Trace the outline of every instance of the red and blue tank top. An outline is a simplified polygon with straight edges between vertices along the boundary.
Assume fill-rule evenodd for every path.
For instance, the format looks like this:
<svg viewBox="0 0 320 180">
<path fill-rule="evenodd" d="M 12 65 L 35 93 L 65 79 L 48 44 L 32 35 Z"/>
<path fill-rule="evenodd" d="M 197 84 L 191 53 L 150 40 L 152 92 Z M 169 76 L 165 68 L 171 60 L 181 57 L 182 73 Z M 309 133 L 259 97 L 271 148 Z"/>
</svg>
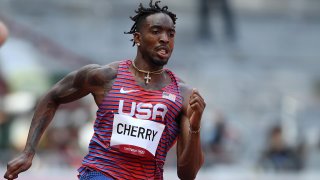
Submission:
<svg viewBox="0 0 320 180">
<path fill-rule="evenodd" d="M 109 177 L 116 179 L 163 179 L 163 167 L 167 153 L 174 144 L 180 131 L 177 119 L 182 107 L 182 100 L 176 76 L 169 70 L 165 69 L 171 79 L 171 83 L 160 90 L 145 90 L 137 84 L 133 75 L 129 70 L 132 60 L 120 61 L 117 76 L 109 93 L 105 96 L 96 114 L 96 119 L 94 125 L 94 133 L 89 145 L 89 152 L 84 158 L 81 166 L 78 170 L 81 175 L 88 168 L 100 171 Z"/>
</svg>

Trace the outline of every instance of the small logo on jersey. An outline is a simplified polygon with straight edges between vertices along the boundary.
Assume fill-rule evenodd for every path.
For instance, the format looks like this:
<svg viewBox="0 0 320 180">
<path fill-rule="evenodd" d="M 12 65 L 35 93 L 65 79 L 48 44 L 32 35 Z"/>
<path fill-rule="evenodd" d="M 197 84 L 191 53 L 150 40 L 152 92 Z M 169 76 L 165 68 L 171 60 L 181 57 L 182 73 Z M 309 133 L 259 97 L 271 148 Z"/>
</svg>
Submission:
<svg viewBox="0 0 320 180">
<path fill-rule="evenodd" d="M 122 87 L 120 90 L 120 93 L 124 94 L 129 93 L 136 92 L 140 90 L 126 90 Z"/>
<path fill-rule="evenodd" d="M 163 98 L 170 100 L 170 101 L 175 102 L 176 96 L 176 95 L 166 92 L 163 92 L 162 97 Z"/>
</svg>

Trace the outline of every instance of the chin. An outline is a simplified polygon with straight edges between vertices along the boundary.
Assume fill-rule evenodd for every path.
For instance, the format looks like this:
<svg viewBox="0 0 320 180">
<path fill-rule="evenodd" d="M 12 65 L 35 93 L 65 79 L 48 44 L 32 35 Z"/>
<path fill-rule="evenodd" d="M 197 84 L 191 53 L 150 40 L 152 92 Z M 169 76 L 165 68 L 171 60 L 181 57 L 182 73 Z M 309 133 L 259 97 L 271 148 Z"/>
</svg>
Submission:
<svg viewBox="0 0 320 180">
<path fill-rule="evenodd" d="M 164 59 L 156 58 L 154 59 L 152 60 L 154 61 L 152 61 L 154 65 L 159 66 L 164 66 L 168 63 L 169 57 L 168 59 Z"/>
</svg>

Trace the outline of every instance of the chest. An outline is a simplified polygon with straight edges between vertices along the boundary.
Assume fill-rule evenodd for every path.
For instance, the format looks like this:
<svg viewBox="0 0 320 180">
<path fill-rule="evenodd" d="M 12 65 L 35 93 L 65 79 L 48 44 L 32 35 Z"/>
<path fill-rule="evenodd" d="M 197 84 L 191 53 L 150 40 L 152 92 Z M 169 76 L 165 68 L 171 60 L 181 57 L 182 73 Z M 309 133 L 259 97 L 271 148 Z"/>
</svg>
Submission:
<svg viewBox="0 0 320 180">
<path fill-rule="evenodd" d="M 112 90 L 108 96 L 108 102 L 114 102 L 110 104 L 110 108 L 114 109 L 114 113 L 119 114 L 125 115 L 140 119 L 147 120 L 151 120 L 160 122 L 164 122 L 167 116 L 176 116 L 176 111 L 178 111 L 179 107 L 177 100 L 177 94 L 171 93 L 164 91 L 145 91 L 141 90 L 120 88 L 119 90 L 117 89 Z"/>
</svg>

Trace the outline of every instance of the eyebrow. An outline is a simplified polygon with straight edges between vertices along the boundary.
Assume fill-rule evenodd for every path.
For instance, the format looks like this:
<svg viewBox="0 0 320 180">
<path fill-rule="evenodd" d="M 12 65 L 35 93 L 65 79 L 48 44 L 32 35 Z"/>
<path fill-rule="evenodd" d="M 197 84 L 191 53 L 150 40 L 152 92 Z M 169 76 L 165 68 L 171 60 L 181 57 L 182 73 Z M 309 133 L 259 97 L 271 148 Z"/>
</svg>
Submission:
<svg viewBox="0 0 320 180">
<path fill-rule="evenodd" d="M 165 29 L 169 29 L 171 31 L 177 32 L 175 30 L 175 26 L 167 28 L 166 27 L 164 28 L 163 26 L 157 25 L 153 25 L 149 28 L 154 29 L 152 28 Z"/>
</svg>

